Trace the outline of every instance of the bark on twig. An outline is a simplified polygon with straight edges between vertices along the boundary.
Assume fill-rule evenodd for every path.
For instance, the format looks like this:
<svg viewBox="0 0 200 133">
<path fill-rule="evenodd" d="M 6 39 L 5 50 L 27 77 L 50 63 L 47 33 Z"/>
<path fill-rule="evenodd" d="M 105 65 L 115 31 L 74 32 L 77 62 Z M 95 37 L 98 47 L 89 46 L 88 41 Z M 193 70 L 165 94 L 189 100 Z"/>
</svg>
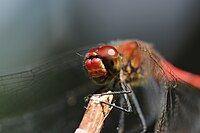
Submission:
<svg viewBox="0 0 200 133">
<path fill-rule="evenodd" d="M 108 105 L 103 103 L 99 102 L 102 101 L 106 102 L 111 103 L 113 98 L 113 95 L 105 95 L 101 96 L 99 95 L 95 95 L 91 97 L 87 107 L 87 109 L 79 126 L 80 127 L 76 129 L 75 133 L 100 133 L 101 130 L 103 125 L 104 121 L 112 109 L 113 108 Z M 110 92 L 109 90 L 108 94 Z"/>
</svg>

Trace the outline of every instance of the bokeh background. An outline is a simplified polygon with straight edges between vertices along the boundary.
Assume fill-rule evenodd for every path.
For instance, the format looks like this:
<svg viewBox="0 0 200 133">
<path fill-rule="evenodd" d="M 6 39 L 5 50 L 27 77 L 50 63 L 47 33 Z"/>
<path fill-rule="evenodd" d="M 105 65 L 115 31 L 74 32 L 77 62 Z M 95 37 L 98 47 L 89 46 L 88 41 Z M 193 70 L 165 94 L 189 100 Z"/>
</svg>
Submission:
<svg viewBox="0 0 200 133">
<path fill-rule="evenodd" d="M 142 0 L 112 0 L 108 1 L 104 0 L 99 1 L 89 0 L 82 1 L 80 0 L 50 0 L 46 1 L 18 0 L 0 0 L 0 75 L 4 75 L 27 70 L 28 72 L 39 65 L 46 63 L 49 59 L 52 63 L 45 65 L 42 69 L 46 73 L 40 72 L 27 73 L 33 80 L 17 87 L 11 83 L 6 86 L 0 88 L 1 97 L 0 102 L 2 108 L 0 108 L 0 132 L 4 133 L 19 132 L 67 132 L 72 132 L 78 126 L 84 111 L 84 102 L 83 97 L 87 95 L 92 91 L 91 86 L 87 84 L 89 80 L 87 76 L 84 72 L 81 65 L 82 58 L 77 56 L 75 52 L 84 53 L 85 49 L 81 50 L 82 47 L 88 47 L 100 43 L 106 43 L 112 40 L 127 39 L 134 38 L 146 41 L 154 44 L 155 49 L 161 53 L 165 58 L 177 66 L 185 70 L 200 74 L 200 56 L 199 51 L 200 47 L 199 43 L 200 31 L 200 1 L 190 0 L 169 0 L 165 1 L 155 0 L 148 1 Z M 59 57 L 58 61 L 54 61 L 51 57 Z M 57 65 L 57 62 L 61 64 L 52 69 L 51 66 Z M 19 75 L 17 80 L 24 81 Z M 6 81 L 0 80 L 1 86 Z"/>
</svg>

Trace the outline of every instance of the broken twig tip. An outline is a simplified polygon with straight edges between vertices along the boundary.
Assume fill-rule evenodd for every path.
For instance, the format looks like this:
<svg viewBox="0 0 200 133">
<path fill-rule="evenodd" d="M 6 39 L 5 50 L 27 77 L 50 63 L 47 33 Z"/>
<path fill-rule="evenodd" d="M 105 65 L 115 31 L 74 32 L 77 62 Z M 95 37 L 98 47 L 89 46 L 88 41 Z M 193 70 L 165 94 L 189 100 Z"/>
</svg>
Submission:
<svg viewBox="0 0 200 133">
<path fill-rule="evenodd" d="M 100 133 L 101 130 L 103 126 L 104 121 L 112 109 L 113 108 L 109 105 L 105 104 L 106 103 L 111 103 L 113 98 L 113 95 L 109 94 L 110 95 L 94 95 L 91 97 L 87 107 L 87 109 L 79 126 L 80 127 L 76 129 L 75 133 Z M 106 93 L 110 93 L 112 91 L 110 91 Z M 105 103 L 102 103 L 103 102 Z"/>
</svg>

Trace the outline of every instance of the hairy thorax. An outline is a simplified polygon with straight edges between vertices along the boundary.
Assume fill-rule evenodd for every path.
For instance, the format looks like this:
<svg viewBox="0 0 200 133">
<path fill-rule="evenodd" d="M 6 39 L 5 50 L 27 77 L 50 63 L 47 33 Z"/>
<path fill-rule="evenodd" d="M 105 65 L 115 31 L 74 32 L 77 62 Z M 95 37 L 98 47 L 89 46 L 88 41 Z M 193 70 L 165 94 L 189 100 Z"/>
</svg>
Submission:
<svg viewBox="0 0 200 133">
<path fill-rule="evenodd" d="M 122 57 L 123 65 L 122 69 L 120 73 L 120 80 L 123 80 L 130 84 L 133 87 L 139 86 L 145 82 L 144 75 L 144 62 L 142 62 L 142 59 L 140 51 L 138 45 L 135 41 L 130 40 L 128 41 L 120 42 L 120 45 L 116 45 L 115 47 L 121 55 Z"/>
</svg>

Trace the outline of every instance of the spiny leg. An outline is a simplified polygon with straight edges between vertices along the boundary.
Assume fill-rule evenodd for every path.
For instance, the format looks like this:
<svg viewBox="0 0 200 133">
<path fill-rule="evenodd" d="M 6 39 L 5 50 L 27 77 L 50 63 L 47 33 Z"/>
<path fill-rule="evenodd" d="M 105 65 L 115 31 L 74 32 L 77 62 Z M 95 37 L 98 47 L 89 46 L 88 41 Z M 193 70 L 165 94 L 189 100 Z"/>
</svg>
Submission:
<svg viewBox="0 0 200 133">
<path fill-rule="evenodd" d="M 126 106 L 128 106 L 128 109 L 123 108 L 122 106 L 118 106 L 113 103 L 103 102 L 105 101 L 98 101 L 100 102 L 108 105 L 120 110 L 124 112 L 130 113 L 131 111 L 132 113 L 132 108 L 130 102 L 127 97 L 127 94 L 130 93 L 131 93 L 131 91 L 127 91 L 125 90 L 123 91 L 118 91 L 112 92 L 108 92 L 96 94 L 91 94 L 91 96 L 94 95 L 100 95 L 98 96 L 107 95 L 117 95 L 121 94 L 126 95 L 124 96 L 128 99 L 126 99 L 127 103 L 128 103 L 130 104 Z"/>
<path fill-rule="evenodd" d="M 123 111 L 121 111 L 120 114 L 118 128 L 118 133 L 123 133 L 124 131 L 124 125 L 125 127 L 124 123 L 125 125 L 124 119 L 125 121 L 125 112 Z M 120 107 L 123 107 L 124 101 L 124 99 L 121 95 L 120 100 Z"/>
<path fill-rule="evenodd" d="M 128 108 L 128 109 L 123 108 L 122 106 L 118 106 L 113 103 L 112 104 L 102 101 L 100 101 L 100 102 L 108 105 L 120 110 L 124 112 L 130 113 L 131 111 L 132 113 L 132 107 L 128 98 L 127 94 L 131 92 L 129 91 L 119 91 L 115 92 L 111 92 L 99 94 L 94 94 L 97 95 L 114 95 L 118 94 L 116 95 L 123 94 L 125 98 L 124 98 L 126 101 Z M 121 98 L 123 98 L 122 96 Z"/>
<path fill-rule="evenodd" d="M 112 92 L 108 92 L 104 93 L 105 92 L 97 94 L 92 94 L 95 95 L 102 95 L 100 96 L 105 95 L 113 95 L 126 94 L 133 92 L 131 91 L 116 91 Z"/>
<path fill-rule="evenodd" d="M 100 101 L 101 102 L 108 105 L 113 106 L 113 107 L 122 111 L 122 113 L 120 117 L 124 117 L 123 114 L 124 116 L 124 112 L 128 112 L 128 113 L 132 112 L 132 107 L 128 97 L 128 93 L 132 93 L 130 95 L 135 106 L 136 110 L 137 111 L 141 121 L 143 130 L 141 133 L 145 133 L 147 128 L 145 119 L 140 106 L 136 97 L 133 91 L 127 84 L 128 83 L 122 82 L 120 84 L 122 91 L 119 91 L 107 93 L 93 94 L 94 95 L 108 95 L 115 94 L 113 95 L 118 94 L 123 94 L 124 96 L 125 102 L 126 100 L 127 107 L 128 109 L 123 108 L 122 106 L 118 106 L 114 104 L 111 104 L 106 102 Z M 119 118 L 122 120 L 123 120 L 123 118 Z M 119 126 L 120 128 L 120 125 Z"/>
<path fill-rule="evenodd" d="M 101 95 L 99 96 L 106 95 L 117 95 L 121 94 L 125 95 L 126 99 L 128 99 L 127 96 L 128 93 L 132 93 L 131 92 L 130 90 L 126 91 L 128 90 L 124 90 L 122 91 L 107 92 L 100 93 L 98 94 L 94 94 L 94 93 L 89 95 L 86 97 L 85 98 L 86 100 L 84 101 L 88 101 L 91 96 L 96 95 Z M 100 102 L 108 105 L 120 110 L 128 113 L 132 112 L 132 108 L 129 101 L 125 100 L 129 103 L 129 106 L 128 107 L 130 108 L 126 109 L 124 108 L 116 105 L 113 103 L 109 103 L 102 101 L 98 101 Z M 114 88 L 116 84 L 116 82 L 112 85 L 114 86 L 107 85 L 109 86 L 104 86 L 99 89 L 98 88 L 98 92 L 100 90 L 104 90 L 106 88 L 109 90 L 113 90 L 113 86 Z"/>
<path fill-rule="evenodd" d="M 127 93 L 122 95 L 124 95 L 124 98 L 127 104 L 127 108 L 129 109 L 126 109 L 130 112 L 132 112 L 132 107 L 128 97 L 128 94 Z M 120 86 L 122 90 L 122 91 L 127 92 L 133 93 L 132 92 L 132 90 L 130 89 L 128 90 L 125 85 L 127 84 L 125 82 L 121 82 L 120 85 Z"/>
<path fill-rule="evenodd" d="M 141 133 L 145 133 L 147 129 L 147 127 L 145 119 L 142 111 L 138 101 L 134 92 L 131 88 L 130 86 L 125 83 L 124 85 L 123 83 L 123 87 L 127 89 L 128 90 L 132 90 L 132 93 L 130 95 L 135 106 L 136 110 L 137 111 L 142 124 L 142 127 L 143 129 Z"/>
</svg>

